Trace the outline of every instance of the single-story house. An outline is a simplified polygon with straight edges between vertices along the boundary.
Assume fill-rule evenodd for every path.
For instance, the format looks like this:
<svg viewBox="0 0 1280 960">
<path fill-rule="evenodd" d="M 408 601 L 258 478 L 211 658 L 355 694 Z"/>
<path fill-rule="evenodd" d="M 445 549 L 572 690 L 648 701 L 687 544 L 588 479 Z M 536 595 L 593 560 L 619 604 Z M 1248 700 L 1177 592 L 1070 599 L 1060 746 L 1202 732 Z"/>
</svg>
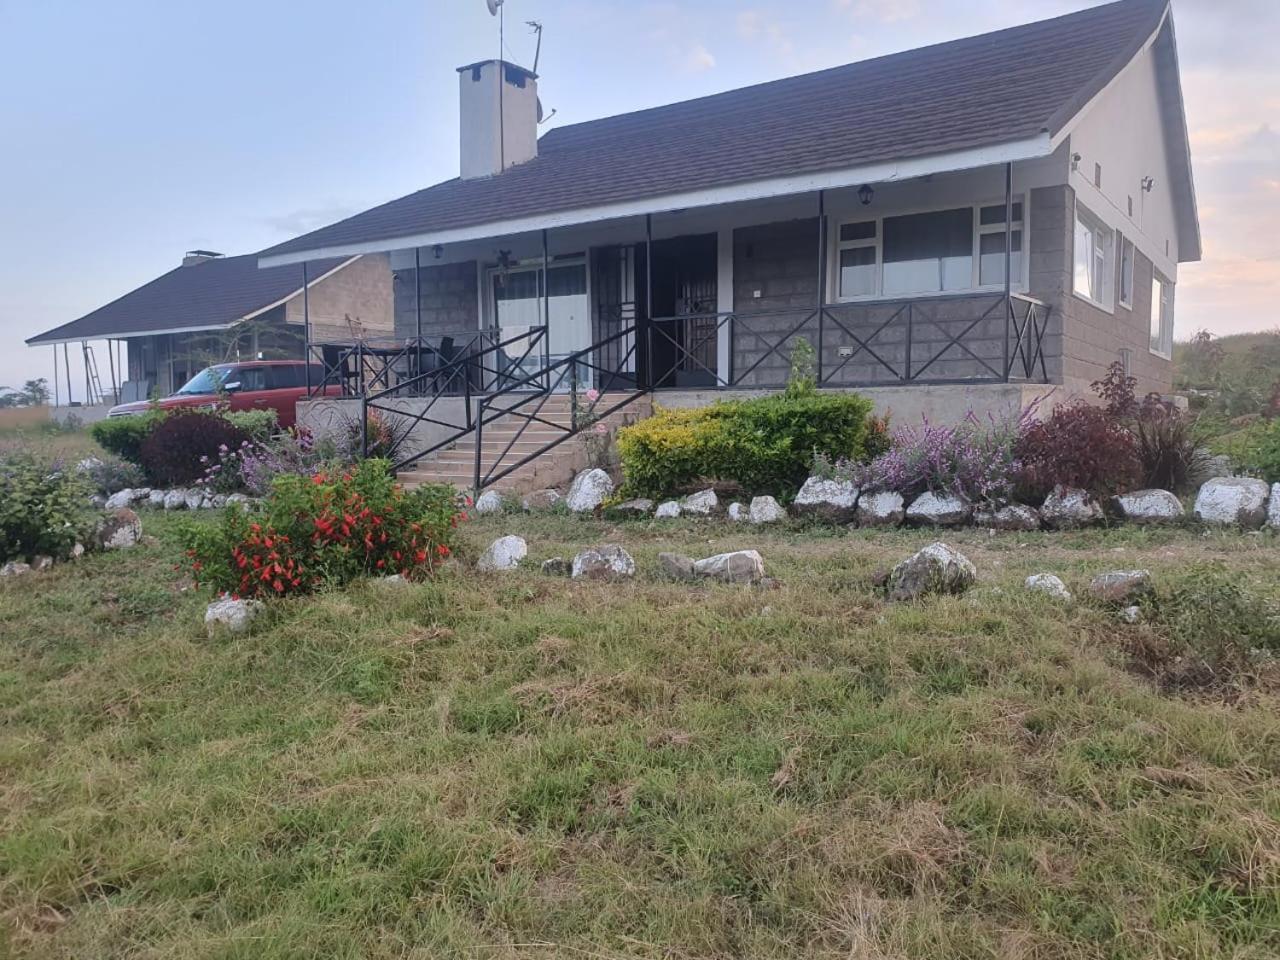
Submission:
<svg viewBox="0 0 1280 960">
<path fill-rule="evenodd" d="M 1137 379 L 1140 391 L 1169 391 L 1178 265 L 1201 257 L 1201 241 L 1171 8 L 1168 0 L 1122 0 L 1060 17 L 682 102 L 539 132 L 538 75 L 511 62 L 487 60 L 460 67 L 460 175 L 269 249 L 259 257 L 265 269 L 377 252 L 391 257 L 397 335 L 471 344 L 519 374 L 465 379 L 469 397 L 518 390 L 625 389 L 678 405 L 783 385 L 797 340 L 809 340 L 821 388 L 858 388 L 900 417 L 1005 408 L 1046 393 L 1081 394 L 1117 360 Z M 461 380 L 426 376 L 404 383 L 400 398 Z M 480 415 L 517 406 L 481 401 Z"/>
<path fill-rule="evenodd" d="M 82 317 L 28 339 L 28 346 L 54 345 L 63 345 L 76 344 L 80 350 L 90 341 L 108 340 L 108 364 L 86 359 L 98 379 L 111 375 L 111 390 L 101 383 L 100 392 L 127 400 L 144 399 L 155 394 L 167 396 L 209 364 L 238 359 L 303 359 L 308 335 L 303 316 L 309 316 L 309 336 L 311 343 L 393 335 L 390 263 L 386 255 L 348 255 L 260 270 L 257 254 L 226 256 L 205 250 L 186 253 L 182 265 Z M 128 351 L 117 367 L 115 350 L 122 342 Z"/>
</svg>

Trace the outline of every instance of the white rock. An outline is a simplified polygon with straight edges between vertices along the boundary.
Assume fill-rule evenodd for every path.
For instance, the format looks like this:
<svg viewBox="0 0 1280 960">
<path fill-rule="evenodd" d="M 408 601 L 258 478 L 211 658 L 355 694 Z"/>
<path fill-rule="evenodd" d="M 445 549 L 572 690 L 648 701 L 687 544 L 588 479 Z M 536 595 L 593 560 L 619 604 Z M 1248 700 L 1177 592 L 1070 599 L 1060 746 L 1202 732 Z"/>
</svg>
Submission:
<svg viewBox="0 0 1280 960">
<path fill-rule="evenodd" d="M 153 508 L 160 509 L 166 507 L 166 499 L 168 492 L 162 489 L 152 489 L 148 497 L 148 505 Z"/>
<path fill-rule="evenodd" d="M 749 508 L 745 504 L 735 501 L 729 505 L 727 513 L 728 519 L 734 522 L 747 522 L 750 518 Z"/>
<path fill-rule="evenodd" d="M 1098 575 L 1090 583 L 1089 591 L 1097 599 L 1112 604 L 1130 604 L 1135 600 L 1150 594 L 1153 589 L 1150 572 L 1146 570 L 1117 570 Z"/>
<path fill-rule="evenodd" d="M 124 508 L 129 506 L 134 502 L 135 496 L 135 491 L 131 488 L 125 488 L 109 496 L 104 505 L 105 509 L 110 510 L 114 510 Z"/>
<path fill-rule="evenodd" d="M 602 469 L 596 468 L 579 473 L 575 478 L 566 497 L 566 505 L 571 512 L 580 513 L 595 511 L 612 493 L 615 486 L 608 474 Z"/>
<path fill-rule="evenodd" d="M 411 581 L 407 579 L 401 574 L 395 574 L 379 578 L 375 581 L 381 586 L 393 589 L 400 589 L 411 585 Z"/>
<path fill-rule="evenodd" d="M 1006 531 L 1027 532 L 1039 530 L 1041 525 L 1040 513 L 1035 508 L 1021 504 L 994 504 L 988 503 L 975 508 L 974 525 L 987 529 Z"/>
<path fill-rule="evenodd" d="M 906 510 L 906 520 L 910 523 L 918 525 L 941 526 L 959 526 L 967 523 L 972 514 L 972 506 L 967 500 L 954 494 L 929 491 L 914 500 Z"/>
<path fill-rule="evenodd" d="M 681 513 L 701 516 L 709 516 L 719 510 L 719 499 L 715 491 L 710 488 L 687 496 L 680 501 Z"/>
<path fill-rule="evenodd" d="M 859 498 L 856 512 L 858 524 L 865 527 L 899 526 L 905 518 L 905 503 L 901 494 L 893 491 L 881 491 L 873 493 L 865 493 Z"/>
<path fill-rule="evenodd" d="M 233 504 L 251 506 L 254 502 L 253 498 L 241 493 L 235 493 L 227 496 L 226 501 L 227 506 Z"/>
<path fill-rule="evenodd" d="M 1280 482 L 1271 486 L 1270 497 L 1268 505 L 1267 522 L 1267 526 L 1274 530 L 1280 530 Z"/>
<path fill-rule="evenodd" d="M 514 570 L 527 555 L 527 544 L 524 539 L 513 535 L 507 535 L 494 540 L 477 561 L 477 569 L 483 572 Z"/>
<path fill-rule="evenodd" d="M 1136 605 L 1125 607 L 1121 612 L 1121 617 L 1126 623 L 1133 624 L 1140 622 L 1141 618 L 1141 608 Z"/>
<path fill-rule="evenodd" d="M 38 555 L 32 558 L 31 569 L 34 571 L 42 571 L 47 570 L 53 567 L 54 561 L 53 557 L 46 555 Z"/>
<path fill-rule="evenodd" d="M 1042 573 L 1029 576 L 1025 582 L 1025 587 L 1030 591 L 1043 593 L 1058 600 L 1070 601 L 1073 597 L 1065 584 L 1059 577 L 1053 574 Z"/>
<path fill-rule="evenodd" d="M 805 482 L 792 503 L 792 513 L 799 517 L 809 517 L 832 523 L 849 523 L 855 519 L 859 488 L 849 480 L 827 479 L 811 476 Z"/>
<path fill-rule="evenodd" d="M 196 510 L 201 509 L 204 504 L 205 496 L 204 491 L 199 488 L 192 488 L 185 491 L 185 505 L 187 510 Z"/>
<path fill-rule="evenodd" d="M 208 636 L 213 637 L 221 630 L 234 634 L 241 634 L 248 631 L 253 620 L 257 617 L 264 607 L 263 602 L 251 600 L 236 600 L 225 597 L 212 602 L 207 606 L 204 620 Z"/>
<path fill-rule="evenodd" d="M 72 559 L 78 559 L 84 555 L 86 551 L 85 547 L 82 543 L 76 542 L 73 545 L 68 556 Z"/>
<path fill-rule="evenodd" d="M 751 501 L 748 513 L 748 518 L 752 524 L 759 525 L 783 522 L 787 519 L 787 513 L 773 496 L 756 496 Z"/>
<path fill-rule="evenodd" d="M 1172 492 L 1158 489 L 1150 489 L 1125 494 L 1112 498 L 1111 505 L 1115 514 L 1126 521 L 1139 525 L 1169 523 L 1181 520 L 1184 516 L 1184 510 L 1181 502 Z"/>
<path fill-rule="evenodd" d="M 961 594 L 976 581 L 976 569 L 968 559 L 945 543 L 935 542 L 894 567 L 889 576 L 887 585 L 889 599 L 897 601 L 916 599 L 931 593 Z"/>
<path fill-rule="evenodd" d="M 78 461 L 75 467 L 76 472 L 83 473 L 90 472 L 103 465 L 103 461 L 96 457 L 91 456 Z"/>
<path fill-rule="evenodd" d="M 635 573 L 635 562 L 628 552 L 616 545 L 604 545 L 599 547 L 585 550 L 576 555 L 572 563 L 571 574 L 574 579 L 594 579 L 598 580 L 633 577 Z"/>
<path fill-rule="evenodd" d="M 546 511 L 554 509 L 563 499 L 560 493 L 554 489 L 549 488 L 531 492 L 523 497 L 521 504 L 523 509 L 528 512 Z"/>
<path fill-rule="evenodd" d="M 128 508 L 120 508 L 111 515 L 99 521 L 95 533 L 96 541 L 102 549 L 110 551 L 133 548 L 141 539 L 143 530 L 141 520 L 135 512 Z"/>
<path fill-rule="evenodd" d="M 477 515 L 489 515 L 503 513 L 504 503 L 502 495 L 497 490 L 489 490 L 482 493 L 475 501 L 473 509 Z"/>
<path fill-rule="evenodd" d="M 216 494 L 209 498 L 211 508 L 218 509 L 225 507 L 228 502 L 228 496 L 223 494 Z"/>
<path fill-rule="evenodd" d="M 1204 523 L 1221 526 L 1238 526 L 1247 530 L 1258 530 L 1267 518 L 1271 489 L 1264 481 L 1246 478 L 1226 478 L 1220 477 L 1209 480 L 1201 488 L 1194 504 L 1194 515 Z"/>
<path fill-rule="evenodd" d="M 178 510 L 185 509 L 187 505 L 187 490 L 178 488 L 170 490 L 164 495 L 163 506 L 165 510 Z"/>
<path fill-rule="evenodd" d="M 1078 529 L 1100 523 L 1105 519 L 1102 508 L 1085 490 L 1057 486 L 1041 506 L 1040 515 L 1045 524 L 1053 529 L 1064 530 Z"/>
<path fill-rule="evenodd" d="M 615 505 L 607 509 L 610 514 L 626 518 L 631 518 L 647 516 L 653 512 L 655 502 L 646 498 L 635 498 Z"/>
<path fill-rule="evenodd" d="M 654 513 L 654 517 L 659 519 L 674 518 L 679 517 L 681 513 L 681 505 L 676 501 L 667 501 L 658 505 Z"/>
<path fill-rule="evenodd" d="M 22 575 L 31 571 L 31 566 L 25 562 L 13 561 L 9 561 L 0 567 L 0 577 L 10 577 Z"/>
<path fill-rule="evenodd" d="M 671 552 L 661 552 L 658 556 L 659 570 L 664 577 L 675 580 L 694 580 L 694 561 L 686 556 Z"/>
<path fill-rule="evenodd" d="M 765 572 L 763 558 L 756 550 L 745 550 L 725 553 L 694 561 L 692 570 L 695 575 L 731 583 L 757 583 L 764 578 Z"/>
</svg>

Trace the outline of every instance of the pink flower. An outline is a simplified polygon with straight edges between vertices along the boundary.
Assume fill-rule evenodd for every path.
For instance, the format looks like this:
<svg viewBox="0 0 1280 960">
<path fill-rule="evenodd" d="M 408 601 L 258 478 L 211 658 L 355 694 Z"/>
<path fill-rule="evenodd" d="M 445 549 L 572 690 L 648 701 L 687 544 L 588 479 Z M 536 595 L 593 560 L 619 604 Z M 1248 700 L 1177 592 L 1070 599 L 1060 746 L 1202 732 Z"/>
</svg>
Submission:
<svg viewBox="0 0 1280 960">
<path fill-rule="evenodd" d="M 601 422 L 595 425 L 594 432 L 602 435 L 607 433 L 608 429 L 605 424 Z"/>
<path fill-rule="evenodd" d="M 586 391 L 585 396 L 586 400 L 593 403 L 599 399 L 600 395 L 599 390 L 592 388 Z"/>
</svg>

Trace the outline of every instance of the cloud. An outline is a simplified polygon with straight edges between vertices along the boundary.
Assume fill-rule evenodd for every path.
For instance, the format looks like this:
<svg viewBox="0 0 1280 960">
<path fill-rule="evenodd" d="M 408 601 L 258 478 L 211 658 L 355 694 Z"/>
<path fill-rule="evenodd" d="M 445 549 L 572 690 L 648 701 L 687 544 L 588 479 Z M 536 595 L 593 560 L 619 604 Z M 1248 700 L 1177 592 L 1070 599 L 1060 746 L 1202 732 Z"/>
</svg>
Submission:
<svg viewBox="0 0 1280 960">
<path fill-rule="evenodd" d="M 919 0 L 835 0 L 836 9 L 847 11 L 855 17 L 869 18 L 881 23 L 894 23 L 912 19 L 918 16 L 920 12 Z"/>
<path fill-rule="evenodd" d="M 338 205 L 333 206 L 301 209 L 278 215 L 263 217 L 261 222 L 272 229 L 290 236 L 295 236 L 347 218 L 357 212 L 354 208 Z"/>
<path fill-rule="evenodd" d="M 701 72 L 715 67 L 716 60 L 713 54 L 703 44 L 699 43 L 686 50 L 683 60 L 683 64 L 686 69 L 692 72 Z"/>
<path fill-rule="evenodd" d="M 749 9 L 739 13 L 737 20 L 737 30 L 740 37 L 747 41 L 767 44 L 775 54 L 785 57 L 791 57 L 795 51 L 795 44 L 781 22 L 755 9 Z"/>
</svg>

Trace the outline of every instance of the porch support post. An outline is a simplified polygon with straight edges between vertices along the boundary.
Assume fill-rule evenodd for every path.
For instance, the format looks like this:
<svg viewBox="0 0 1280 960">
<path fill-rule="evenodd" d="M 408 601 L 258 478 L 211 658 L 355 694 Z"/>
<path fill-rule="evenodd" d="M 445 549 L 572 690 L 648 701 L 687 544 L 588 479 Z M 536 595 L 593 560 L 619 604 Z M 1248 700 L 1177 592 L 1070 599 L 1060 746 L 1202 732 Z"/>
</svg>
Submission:
<svg viewBox="0 0 1280 960">
<path fill-rule="evenodd" d="M 59 384 L 60 378 L 58 369 L 57 354 L 57 349 L 56 344 L 52 346 L 54 361 L 54 392 L 55 408 L 60 405 L 60 399 Z"/>
<path fill-rule="evenodd" d="M 818 295 L 817 299 L 818 323 L 816 351 L 816 380 L 819 385 L 823 382 L 823 352 L 827 264 L 827 237 L 825 207 L 825 191 L 819 190 L 817 195 L 818 203 L 818 231 L 819 235 L 818 252 Z"/>
<path fill-rule="evenodd" d="M 655 385 L 655 373 L 653 369 L 652 326 L 652 214 L 646 214 L 645 219 L 646 238 L 645 243 L 645 269 L 646 273 L 645 282 L 646 286 L 644 328 L 644 341 L 647 359 L 646 386 L 651 390 Z"/>
<path fill-rule="evenodd" d="M 310 359 L 311 355 L 311 332 L 309 312 L 308 264 L 305 260 L 302 264 L 303 288 L 304 336 L 304 379 L 307 398 L 311 395 Z"/>
<path fill-rule="evenodd" d="M 1011 372 L 1010 351 L 1010 327 L 1013 315 L 1013 308 L 1011 298 L 1011 255 L 1013 204 L 1013 163 L 1008 161 L 1005 166 L 1005 232 L 1004 275 L 1005 287 L 1004 296 L 1003 371 L 1003 380 L 1009 382 Z M 1025 231 L 1023 247 L 1027 245 Z"/>
<path fill-rule="evenodd" d="M 734 232 L 732 227 L 721 227 L 718 232 L 717 260 L 717 306 L 719 330 L 717 338 L 717 386 L 728 386 L 733 382 L 732 359 L 734 296 Z"/>
<path fill-rule="evenodd" d="M 106 342 L 113 396 L 119 394 L 116 376 L 116 370 L 115 355 L 113 351 L 112 341 L 109 338 Z"/>
<path fill-rule="evenodd" d="M 63 359 L 67 392 L 67 405 L 70 406 L 73 401 L 72 382 L 69 361 L 69 352 L 68 345 L 65 341 L 63 344 Z"/>
<path fill-rule="evenodd" d="M 549 254 L 548 230 L 544 228 L 541 232 L 542 256 L 541 284 L 542 288 L 542 321 L 544 329 L 542 335 L 542 349 L 543 367 L 547 372 L 547 389 L 550 388 L 551 377 L 549 367 L 550 363 L 549 340 L 550 331 L 549 322 Z"/>
<path fill-rule="evenodd" d="M 422 326 L 421 283 L 420 247 L 414 246 L 414 270 L 415 320 L 415 336 L 418 342 L 418 349 L 421 350 Z"/>
</svg>

